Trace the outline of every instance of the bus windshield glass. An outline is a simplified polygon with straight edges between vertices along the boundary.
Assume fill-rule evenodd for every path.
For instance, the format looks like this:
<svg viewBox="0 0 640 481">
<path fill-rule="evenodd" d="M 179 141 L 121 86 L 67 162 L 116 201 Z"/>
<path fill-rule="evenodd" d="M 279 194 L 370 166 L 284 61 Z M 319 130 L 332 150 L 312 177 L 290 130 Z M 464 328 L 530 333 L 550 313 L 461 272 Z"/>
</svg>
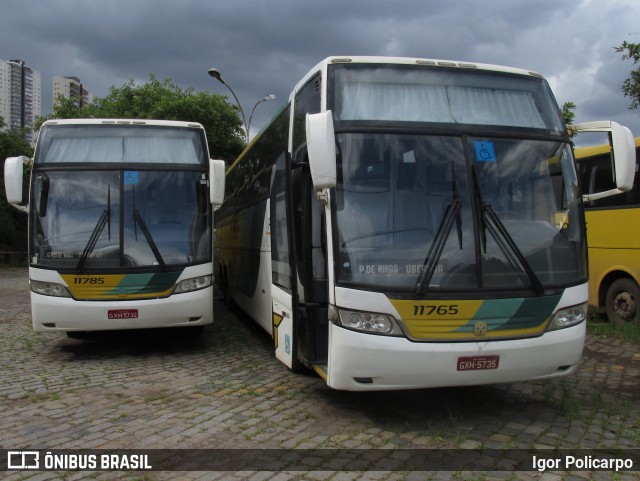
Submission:
<svg viewBox="0 0 640 481">
<path fill-rule="evenodd" d="M 132 163 L 193 164 L 206 165 L 207 157 L 204 153 L 203 137 L 200 129 L 173 128 L 157 126 L 105 125 L 51 125 L 43 129 L 39 139 L 39 145 L 35 160 L 35 164 L 84 163 L 111 163 L 128 164 Z"/>
<path fill-rule="evenodd" d="M 329 107 L 333 112 L 337 127 L 347 122 L 411 122 L 541 129 L 562 134 L 563 126 L 556 103 L 546 81 L 538 77 L 460 68 L 447 69 L 413 65 L 338 64 L 331 66 L 329 75 L 333 97 L 329 99 Z"/>
<path fill-rule="evenodd" d="M 341 132 L 337 136 L 339 150 L 338 181 L 334 203 L 337 228 L 337 248 L 336 277 L 339 284 L 389 291 L 424 293 L 428 291 L 520 290 L 540 293 L 544 289 L 577 284 L 586 280 L 586 260 L 584 235 L 580 222 L 580 200 L 570 144 L 562 141 L 491 137 L 413 134 Z"/>
<path fill-rule="evenodd" d="M 33 217 L 32 242 L 35 264 L 61 270 L 68 269 L 81 272 L 85 269 L 118 269 L 123 268 L 181 266 L 210 261 L 211 235 L 209 204 L 203 187 L 206 183 L 202 173 L 193 171 L 146 171 L 142 170 L 84 171 L 61 170 L 35 173 L 33 197 L 35 211 Z"/>
</svg>

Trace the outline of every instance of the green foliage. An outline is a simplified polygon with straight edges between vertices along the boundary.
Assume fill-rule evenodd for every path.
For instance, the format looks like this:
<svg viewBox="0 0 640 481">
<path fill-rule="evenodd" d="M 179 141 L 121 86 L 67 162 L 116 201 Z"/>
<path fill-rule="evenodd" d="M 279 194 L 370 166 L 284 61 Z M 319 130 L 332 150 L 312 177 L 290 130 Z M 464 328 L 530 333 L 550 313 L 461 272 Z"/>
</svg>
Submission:
<svg viewBox="0 0 640 481">
<path fill-rule="evenodd" d="M 0 196 L 0 251 L 15 251 L 22 252 L 26 251 L 27 245 L 27 216 L 10 205 L 4 194 Z M 33 151 L 30 145 L 22 136 L 22 132 L 18 131 L 8 131 L 6 132 L 0 132 L 0 158 L 2 161 L 2 170 L 0 173 L 0 180 L 3 192 L 4 190 L 4 163 L 7 157 L 12 157 L 22 155 L 32 157 Z M 5 125 L 4 120 L 0 116 L 0 128 Z"/>
<path fill-rule="evenodd" d="M 92 104 L 80 107 L 76 99 L 57 98 L 51 115 L 41 119 L 37 126 L 49 118 L 120 118 L 143 119 L 176 120 L 198 122 L 202 124 L 206 131 L 211 157 L 232 161 L 244 147 L 244 133 L 237 107 L 232 106 L 226 101 L 226 97 L 201 91 L 197 92 L 192 88 L 182 89 L 169 79 L 161 81 L 151 74 L 146 84 L 138 85 L 132 79 L 119 88 L 111 87 L 105 98 L 96 98 Z"/>
<path fill-rule="evenodd" d="M 562 115 L 564 122 L 568 125 L 572 125 L 576 114 L 572 111 L 576 108 L 576 103 L 568 101 L 563 104 L 562 109 Z"/>
<path fill-rule="evenodd" d="M 631 101 L 628 109 L 637 109 L 640 105 L 640 67 L 636 67 L 630 74 L 628 78 L 624 82 L 621 88 L 625 97 L 629 97 Z M 633 60 L 635 66 L 640 60 L 640 44 L 636 44 L 624 41 L 621 45 L 615 48 L 616 52 L 623 53 L 622 58 L 624 60 Z"/>
<path fill-rule="evenodd" d="M 617 326 L 609 322 L 606 316 L 606 313 L 591 309 L 587 326 L 589 334 L 618 339 L 640 346 L 640 326 L 634 323 L 626 323 L 620 326 Z"/>
</svg>

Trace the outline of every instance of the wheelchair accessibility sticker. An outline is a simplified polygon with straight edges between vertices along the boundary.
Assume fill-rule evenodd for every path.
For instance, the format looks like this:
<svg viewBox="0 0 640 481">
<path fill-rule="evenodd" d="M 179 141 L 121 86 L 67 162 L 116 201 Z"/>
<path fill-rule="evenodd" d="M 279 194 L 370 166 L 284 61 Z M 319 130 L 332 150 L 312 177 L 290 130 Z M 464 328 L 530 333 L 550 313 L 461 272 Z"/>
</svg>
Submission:
<svg viewBox="0 0 640 481">
<path fill-rule="evenodd" d="M 139 175 L 138 171 L 124 171 L 124 185 L 138 185 L 139 181 Z"/>
<path fill-rule="evenodd" d="M 494 144 L 492 141 L 482 140 L 484 141 L 476 140 L 474 143 L 476 158 L 477 162 L 496 162 L 496 157 L 495 153 Z"/>
</svg>

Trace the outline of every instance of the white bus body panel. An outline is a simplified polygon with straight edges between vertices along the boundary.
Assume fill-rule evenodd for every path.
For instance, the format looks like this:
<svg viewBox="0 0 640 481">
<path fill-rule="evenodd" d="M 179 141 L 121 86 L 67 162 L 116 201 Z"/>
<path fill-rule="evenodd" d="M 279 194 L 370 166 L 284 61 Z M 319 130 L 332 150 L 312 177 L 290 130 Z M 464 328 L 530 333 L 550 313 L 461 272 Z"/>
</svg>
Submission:
<svg viewBox="0 0 640 481">
<path fill-rule="evenodd" d="M 92 331 L 197 326 L 212 324 L 213 319 L 213 286 L 200 290 L 172 295 L 167 298 L 113 301 L 80 301 L 70 298 L 46 296 L 30 292 L 33 330 L 39 332 Z M 66 285 L 61 276 L 55 271 L 29 267 L 30 279 Z M 212 267 L 211 263 L 186 268 L 176 282 L 176 284 L 185 279 L 210 274 Z M 137 309 L 139 317 L 131 319 L 108 319 L 108 311 L 115 309 Z"/>
<path fill-rule="evenodd" d="M 367 334 L 346 329 L 330 322 L 329 329 L 329 351 L 327 371 L 327 383 L 331 388 L 355 391 L 411 389 L 505 383 L 565 376 L 575 371 L 582 354 L 586 333 L 586 321 L 576 326 L 548 332 L 538 337 L 510 340 L 467 342 L 413 342 L 406 338 Z M 336 299 L 340 307 L 358 308 L 391 314 L 399 318 L 397 313 L 384 294 L 336 288 Z M 496 355 L 500 356 L 498 369 L 461 371 L 457 370 L 458 357 Z M 587 284 L 566 289 L 557 308 L 565 307 L 585 302 L 587 297 Z M 358 382 L 353 378 L 366 379 L 368 382 Z"/>
<path fill-rule="evenodd" d="M 271 287 L 273 303 L 272 309 L 273 313 L 273 334 L 276 358 L 291 369 L 293 365 L 293 325 L 292 298 L 291 294 L 274 285 Z"/>
<path fill-rule="evenodd" d="M 272 305 L 271 296 L 269 292 L 271 280 L 271 260 L 269 255 L 269 251 L 263 251 L 260 256 L 258 279 L 255 290 L 252 296 L 248 296 L 239 291 L 231 286 L 231 297 L 236 304 L 262 327 L 266 331 L 271 334 L 272 330 L 272 320 L 271 316 L 272 310 Z"/>
<path fill-rule="evenodd" d="M 267 199 L 265 208 L 266 213 L 262 219 L 262 234 L 258 244 L 252 245 L 246 233 L 252 229 L 258 215 L 253 210 L 259 208 L 255 205 L 236 214 L 233 221 L 216 226 L 217 235 L 225 234 L 227 238 L 235 238 L 238 244 L 232 247 L 214 241 L 215 259 L 222 271 L 230 272 L 230 279 L 229 292 L 231 299 L 266 331 L 270 334 L 272 333 L 272 307 L 271 290 L 272 274 L 271 253 L 270 210 L 270 203 Z M 252 267 L 258 271 L 251 274 L 256 276 L 256 283 L 255 288 L 249 295 L 242 292 L 232 280 L 242 268 L 238 264 L 241 258 L 244 263 L 249 257 L 245 254 L 259 252 L 259 262 Z"/>
<path fill-rule="evenodd" d="M 504 383 L 564 376 L 574 371 L 581 356 L 586 332 L 586 322 L 576 326 L 551 332 L 536 338 L 506 341 L 445 343 L 424 343 L 412 342 L 404 338 L 377 336 L 350 331 L 335 325 L 330 325 L 330 349 L 327 382 L 329 386 L 336 389 L 357 391 L 411 389 Z M 456 371 L 458 357 L 475 355 L 500 355 L 499 369 L 490 370 Z M 372 383 L 358 383 L 354 378 L 372 378 Z M 557 370 L 561 366 L 573 366 L 565 370 Z"/>
</svg>

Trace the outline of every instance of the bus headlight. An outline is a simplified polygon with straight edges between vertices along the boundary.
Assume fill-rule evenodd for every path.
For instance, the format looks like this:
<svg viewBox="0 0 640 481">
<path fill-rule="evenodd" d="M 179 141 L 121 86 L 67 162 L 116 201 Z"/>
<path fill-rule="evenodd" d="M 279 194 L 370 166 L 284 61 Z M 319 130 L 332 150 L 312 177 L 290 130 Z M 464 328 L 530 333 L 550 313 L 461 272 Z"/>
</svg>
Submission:
<svg viewBox="0 0 640 481">
<path fill-rule="evenodd" d="M 587 303 L 581 304 L 562 309 L 557 312 L 552 319 L 546 331 L 550 331 L 573 326 L 579 324 L 587 319 L 587 311 L 588 307 Z"/>
<path fill-rule="evenodd" d="M 178 283 L 176 287 L 173 292 L 174 294 L 190 292 L 203 289 L 211 286 L 212 282 L 212 275 L 206 275 L 198 277 L 186 279 Z"/>
<path fill-rule="evenodd" d="M 64 285 L 56 283 L 46 282 L 40 281 L 30 280 L 30 287 L 33 292 L 39 294 L 48 296 L 59 297 L 71 297 L 70 293 Z"/>
<path fill-rule="evenodd" d="M 343 309 L 338 309 L 340 324 L 348 328 L 364 332 L 394 336 L 398 336 L 403 334 L 394 317 L 386 314 L 347 310 Z"/>
</svg>

